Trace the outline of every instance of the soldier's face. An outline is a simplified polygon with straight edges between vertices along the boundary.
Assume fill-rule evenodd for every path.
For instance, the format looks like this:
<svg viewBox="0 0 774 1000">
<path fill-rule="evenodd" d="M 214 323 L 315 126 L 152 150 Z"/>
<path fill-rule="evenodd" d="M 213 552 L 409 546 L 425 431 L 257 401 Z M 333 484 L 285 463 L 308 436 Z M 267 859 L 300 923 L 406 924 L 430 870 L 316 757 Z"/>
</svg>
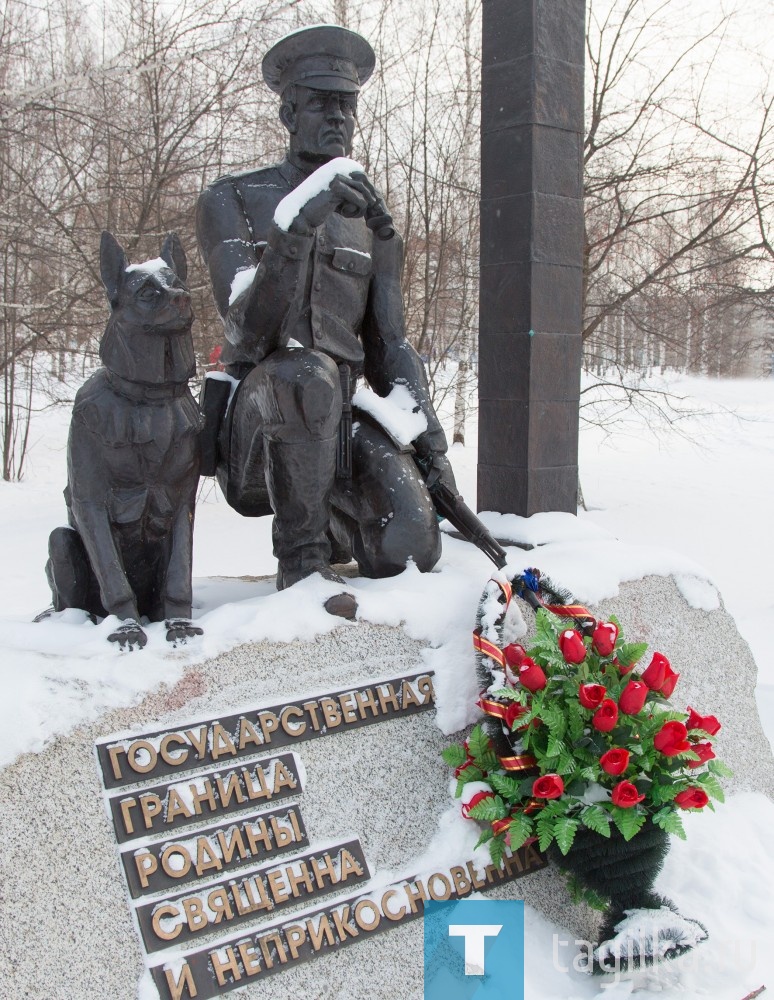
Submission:
<svg viewBox="0 0 774 1000">
<path fill-rule="evenodd" d="M 325 162 L 335 157 L 351 155 L 357 106 L 357 94 L 319 91 L 300 86 L 296 86 L 295 131 L 291 131 L 291 146 L 298 155 L 313 162 Z"/>
</svg>

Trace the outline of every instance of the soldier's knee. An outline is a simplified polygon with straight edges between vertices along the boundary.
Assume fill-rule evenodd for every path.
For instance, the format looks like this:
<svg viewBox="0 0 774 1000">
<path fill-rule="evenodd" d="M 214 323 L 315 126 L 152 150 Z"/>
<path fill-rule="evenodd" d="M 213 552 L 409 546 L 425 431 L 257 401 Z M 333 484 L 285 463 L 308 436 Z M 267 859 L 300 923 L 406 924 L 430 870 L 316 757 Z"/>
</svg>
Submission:
<svg viewBox="0 0 774 1000">
<path fill-rule="evenodd" d="M 419 503 L 411 509 L 398 507 L 390 516 L 361 528 L 362 549 L 357 544 L 355 553 L 364 575 L 379 578 L 393 576 L 403 571 L 411 560 L 421 572 L 429 572 L 436 566 L 441 554 L 441 537 L 434 511 L 429 503 Z"/>
<path fill-rule="evenodd" d="M 441 556 L 441 536 L 434 510 L 428 508 L 419 511 L 398 530 L 393 538 L 388 531 L 385 541 L 387 549 L 401 557 L 405 566 L 410 558 L 421 572 L 429 572 L 434 568 Z"/>
<path fill-rule="evenodd" d="M 341 414 L 341 392 L 337 366 L 331 358 L 319 352 L 307 349 L 287 349 L 276 352 L 267 361 L 271 362 L 267 373 L 272 383 L 273 393 L 280 411 L 282 423 L 289 427 L 302 424 L 312 436 L 324 439 L 331 437 L 336 432 Z"/>
</svg>

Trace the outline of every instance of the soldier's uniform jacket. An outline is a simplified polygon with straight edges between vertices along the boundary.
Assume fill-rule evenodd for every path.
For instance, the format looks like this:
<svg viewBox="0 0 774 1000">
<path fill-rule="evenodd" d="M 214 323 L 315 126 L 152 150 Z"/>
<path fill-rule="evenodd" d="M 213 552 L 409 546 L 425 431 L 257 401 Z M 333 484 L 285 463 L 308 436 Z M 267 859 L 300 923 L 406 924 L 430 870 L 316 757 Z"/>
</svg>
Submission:
<svg viewBox="0 0 774 1000">
<path fill-rule="evenodd" d="M 363 219 L 347 219 L 335 212 L 310 236 L 284 232 L 272 221 L 277 204 L 305 178 L 287 159 L 279 165 L 218 179 L 201 194 L 197 208 L 197 235 L 204 260 L 208 266 L 216 305 L 224 321 L 226 342 L 221 359 L 230 373 L 239 379 L 277 347 L 286 346 L 290 340 L 327 354 L 338 363 L 350 364 L 353 375 L 363 374 L 376 392 L 385 396 L 398 381 L 408 386 L 428 419 L 428 429 L 422 436 L 423 450 L 446 451 L 445 439 L 430 402 L 422 363 L 406 340 L 400 284 L 403 252 L 399 235 L 388 241 L 376 240 Z"/>
</svg>

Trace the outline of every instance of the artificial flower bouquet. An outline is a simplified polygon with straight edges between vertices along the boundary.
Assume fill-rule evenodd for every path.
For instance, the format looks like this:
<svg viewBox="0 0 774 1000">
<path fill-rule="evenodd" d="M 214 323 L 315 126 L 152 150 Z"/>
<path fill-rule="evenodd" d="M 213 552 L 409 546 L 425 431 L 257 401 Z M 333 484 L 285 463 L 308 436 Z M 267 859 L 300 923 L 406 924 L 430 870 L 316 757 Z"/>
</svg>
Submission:
<svg viewBox="0 0 774 1000">
<path fill-rule="evenodd" d="M 565 620 L 541 608 L 536 613 L 536 637 L 528 650 L 514 643 L 489 653 L 492 682 L 478 703 L 507 738 L 507 752 L 478 725 L 463 744 L 447 747 L 442 756 L 455 770 L 464 816 L 486 824 L 478 843 L 488 843 L 493 862 L 499 865 L 506 843 L 513 850 L 534 839 L 543 851 L 555 844 L 563 856 L 569 853 L 580 831 L 588 830 L 603 838 L 620 835 L 628 843 L 649 823 L 665 832 L 685 837 L 680 813 L 712 808 L 712 799 L 724 801 L 719 777 L 731 773 L 716 757 L 712 739 L 722 727 L 718 719 L 692 709 L 677 711 L 669 704 L 679 678 L 666 657 L 656 651 L 642 673 L 635 670 L 648 649 L 645 643 L 626 643 L 618 620 L 588 623 L 584 634 Z"/>
</svg>

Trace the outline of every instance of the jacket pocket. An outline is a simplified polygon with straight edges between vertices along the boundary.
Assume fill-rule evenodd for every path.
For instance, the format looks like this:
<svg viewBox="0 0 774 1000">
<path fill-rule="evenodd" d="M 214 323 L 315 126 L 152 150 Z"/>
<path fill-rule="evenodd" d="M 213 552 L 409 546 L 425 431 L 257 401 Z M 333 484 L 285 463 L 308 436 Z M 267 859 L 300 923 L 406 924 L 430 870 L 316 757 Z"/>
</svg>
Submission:
<svg viewBox="0 0 774 1000">
<path fill-rule="evenodd" d="M 331 258 L 331 266 L 337 270 L 359 276 L 369 276 L 372 272 L 372 259 L 370 254 L 350 248 L 336 247 Z"/>
</svg>

